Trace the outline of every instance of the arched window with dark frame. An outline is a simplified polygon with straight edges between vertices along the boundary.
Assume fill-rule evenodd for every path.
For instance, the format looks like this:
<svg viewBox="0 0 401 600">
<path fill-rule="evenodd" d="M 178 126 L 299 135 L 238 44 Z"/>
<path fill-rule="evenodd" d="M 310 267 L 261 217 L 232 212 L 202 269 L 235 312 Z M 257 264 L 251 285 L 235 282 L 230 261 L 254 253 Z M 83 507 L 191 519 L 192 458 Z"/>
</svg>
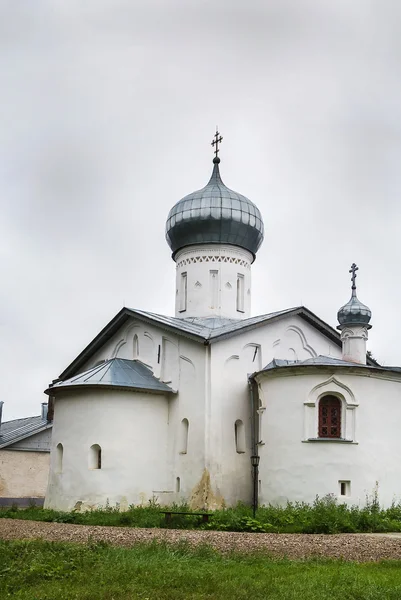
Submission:
<svg viewBox="0 0 401 600">
<path fill-rule="evenodd" d="M 319 400 L 319 428 L 318 430 L 320 438 L 341 438 L 341 407 L 342 409 L 341 401 L 338 397 L 331 395 L 326 395 Z"/>
</svg>

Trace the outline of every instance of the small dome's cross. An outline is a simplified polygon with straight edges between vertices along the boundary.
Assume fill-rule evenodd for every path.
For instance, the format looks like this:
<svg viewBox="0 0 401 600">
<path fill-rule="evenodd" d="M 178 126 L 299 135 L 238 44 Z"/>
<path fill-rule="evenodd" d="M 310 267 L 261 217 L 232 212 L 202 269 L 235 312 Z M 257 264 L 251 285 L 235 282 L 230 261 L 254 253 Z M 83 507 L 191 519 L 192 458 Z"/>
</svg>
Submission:
<svg viewBox="0 0 401 600">
<path fill-rule="evenodd" d="M 218 129 L 216 126 L 216 132 L 214 138 L 214 139 L 211 144 L 215 149 L 214 154 L 215 152 L 215 158 L 218 158 L 219 147 L 219 143 L 221 143 L 223 139 L 219 132 L 218 133 Z"/>
<path fill-rule="evenodd" d="M 356 290 L 356 286 L 355 281 L 357 276 L 355 271 L 360 270 L 354 262 L 351 266 L 351 268 L 348 273 L 352 273 L 351 282 L 352 280 L 352 290 Z"/>
</svg>

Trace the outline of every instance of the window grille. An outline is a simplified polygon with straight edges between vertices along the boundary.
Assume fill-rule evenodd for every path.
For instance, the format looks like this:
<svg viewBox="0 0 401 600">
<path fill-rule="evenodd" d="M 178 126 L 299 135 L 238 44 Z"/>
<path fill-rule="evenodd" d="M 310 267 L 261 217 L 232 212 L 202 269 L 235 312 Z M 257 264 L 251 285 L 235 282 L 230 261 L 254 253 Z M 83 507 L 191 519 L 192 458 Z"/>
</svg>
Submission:
<svg viewBox="0 0 401 600">
<path fill-rule="evenodd" d="M 328 395 L 320 399 L 319 406 L 319 437 L 324 438 L 341 438 L 341 401 L 335 396 Z"/>
</svg>

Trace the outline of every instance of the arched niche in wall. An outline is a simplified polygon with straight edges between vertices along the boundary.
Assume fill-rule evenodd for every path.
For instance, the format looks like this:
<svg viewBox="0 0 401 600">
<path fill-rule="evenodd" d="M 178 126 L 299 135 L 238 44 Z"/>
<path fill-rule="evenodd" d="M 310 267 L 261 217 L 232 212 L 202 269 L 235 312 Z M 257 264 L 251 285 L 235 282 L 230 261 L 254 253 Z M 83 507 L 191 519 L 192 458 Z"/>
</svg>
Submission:
<svg viewBox="0 0 401 600">
<path fill-rule="evenodd" d="M 134 345 L 133 340 L 135 333 L 140 338 L 140 325 L 137 323 L 132 323 L 127 327 L 122 336 L 119 340 L 115 345 L 112 354 L 112 358 L 122 358 L 130 360 L 134 359 Z M 139 356 L 135 357 L 139 359 Z"/>
<path fill-rule="evenodd" d="M 360 405 L 352 390 L 337 377 L 332 376 L 328 379 L 314 386 L 310 391 L 307 398 L 304 403 L 304 417 L 305 431 L 304 429 L 305 440 L 319 438 L 319 403 L 322 398 L 329 396 L 333 396 L 339 399 L 341 403 L 341 438 L 348 441 L 356 441 L 356 430 L 355 409 Z"/>
<path fill-rule="evenodd" d="M 180 424 L 179 441 L 179 453 L 182 454 L 187 454 L 188 450 L 189 428 L 189 422 L 187 418 L 183 418 Z"/>
<path fill-rule="evenodd" d="M 242 420 L 239 419 L 235 421 L 234 428 L 235 446 L 237 454 L 242 454 L 246 452 L 245 441 L 245 433 L 244 424 Z"/>
<path fill-rule="evenodd" d="M 58 473 L 62 473 L 63 469 L 63 451 L 64 451 L 62 443 L 58 443 L 55 450 L 55 472 Z"/>
<path fill-rule="evenodd" d="M 137 333 L 135 333 L 133 337 L 133 359 L 136 360 L 139 358 L 139 339 Z"/>
<path fill-rule="evenodd" d="M 281 338 L 274 341 L 273 344 L 273 358 L 292 360 L 304 360 L 308 358 L 313 358 L 317 356 L 317 354 L 313 347 L 308 342 L 305 333 L 301 328 L 295 325 L 289 325 L 287 328 Z"/>
<path fill-rule="evenodd" d="M 246 373 L 253 373 L 262 369 L 262 352 L 260 344 L 253 343 L 249 343 L 244 346 L 241 352 L 240 359 L 244 369 Z"/>
<path fill-rule="evenodd" d="M 243 347 L 238 354 L 234 354 L 227 358 L 224 364 L 223 371 L 223 376 L 226 381 L 235 381 L 239 383 L 242 382 L 246 385 L 248 375 L 262 369 L 262 350 L 260 345 L 255 343 L 250 343 L 243 346 Z"/>
<path fill-rule="evenodd" d="M 94 444 L 89 448 L 88 465 L 89 469 L 94 470 L 103 468 L 102 467 L 102 452 L 101 448 L 99 444 Z"/>
</svg>

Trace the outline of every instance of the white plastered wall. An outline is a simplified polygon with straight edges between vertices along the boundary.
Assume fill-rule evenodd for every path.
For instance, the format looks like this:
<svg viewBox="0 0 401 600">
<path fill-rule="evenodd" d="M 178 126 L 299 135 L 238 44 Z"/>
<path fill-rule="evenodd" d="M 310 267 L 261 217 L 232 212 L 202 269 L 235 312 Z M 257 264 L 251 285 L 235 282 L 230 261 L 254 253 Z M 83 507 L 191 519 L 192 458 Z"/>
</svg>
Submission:
<svg viewBox="0 0 401 600">
<path fill-rule="evenodd" d="M 167 473 L 166 464 L 167 446 L 168 400 L 164 395 L 128 392 L 116 390 L 102 390 L 98 389 L 60 393 L 55 401 L 50 474 L 45 506 L 62 510 L 83 509 L 100 506 L 120 504 L 123 509 L 132 504 L 145 504 L 153 497 L 155 489 L 165 490 L 167 485 Z M 95 444 L 101 446 L 102 469 L 91 469 L 89 462 L 90 447 Z M 57 444 L 63 445 L 63 456 L 61 472 L 57 466 Z"/>
<path fill-rule="evenodd" d="M 398 425 L 401 419 L 401 381 L 378 377 L 366 372 L 364 376 L 324 368 L 309 375 L 297 373 L 285 376 L 260 376 L 261 390 L 266 408 L 263 418 L 261 436 L 264 444 L 259 447 L 260 460 L 259 475 L 261 482 L 260 503 L 286 504 L 287 500 L 313 502 L 316 496 L 322 497 L 330 493 L 347 503 L 365 505 L 367 495 L 371 497 L 378 483 L 379 501 L 388 507 L 394 499 L 401 500 L 401 471 L 399 459 L 401 452 L 401 439 Z M 321 396 L 330 393 L 342 399 L 342 435 L 348 442 L 324 441 L 307 441 L 318 436 L 318 401 Z M 350 481 L 350 494 L 345 497 L 340 495 L 340 481 Z"/>
</svg>

